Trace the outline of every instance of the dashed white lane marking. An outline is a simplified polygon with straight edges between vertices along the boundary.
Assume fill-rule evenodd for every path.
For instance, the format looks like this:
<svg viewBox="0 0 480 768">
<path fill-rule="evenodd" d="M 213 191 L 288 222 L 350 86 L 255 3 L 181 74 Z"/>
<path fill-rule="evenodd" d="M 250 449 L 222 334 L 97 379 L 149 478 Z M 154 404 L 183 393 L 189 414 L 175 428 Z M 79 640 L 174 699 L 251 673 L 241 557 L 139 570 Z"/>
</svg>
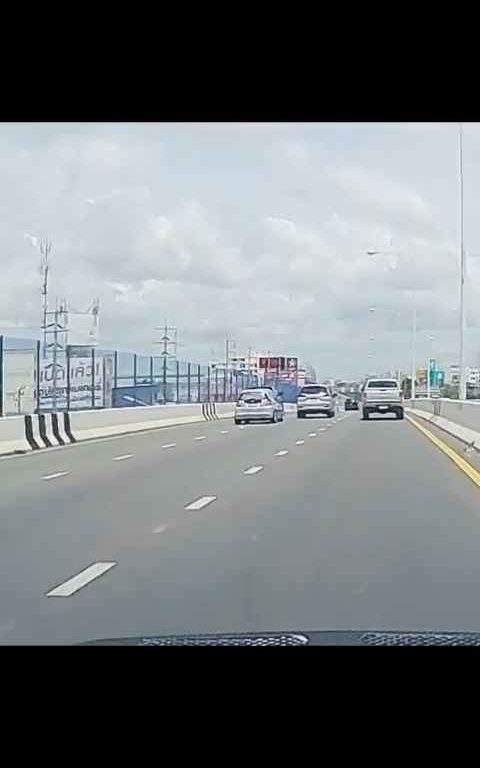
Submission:
<svg viewBox="0 0 480 768">
<path fill-rule="evenodd" d="M 298 445 L 303 445 L 305 441 L 303 440 L 297 440 L 295 444 Z"/>
<path fill-rule="evenodd" d="M 317 436 L 317 433 L 313 432 L 311 434 L 310 432 L 308 436 L 311 438 L 313 438 Z"/>
<path fill-rule="evenodd" d="M 128 459 L 133 457 L 133 454 L 125 454 L 123 455 L 122 455 L 114 457 L 113 458 L 114 461 L 120 461 Z"/>
<path fill-rule="evenodd" d="M 253 466 L 251 467 L 250 467 L 244 471 L 244 474 L 248 475 L 252 475 L 257 473 L 263 470 L 263 466 Z"/>
<path fill-rule="evenodd" d="M 220 430 L 220 434 L 228 434 L 229 430 Z"/>
<path fill-rule="evenodd" d="M 158 534 L 164 533 L 168 528 L 168 525 L 166 524 L 162 524 L 153 530 L 153 533 Z"/>
<path fill-rule="evenodd" d="M 62 584 L 53 589 L 46 594 L 47 597 L 69 597 L 93 580 L 97 578 L 115 566 L 117 562 L 96 562 L 85 569 Z"/>
<path fill-rule="evenodd" d="M 198 436 L 193 439 L 197 441 L 204 440 L 206 439 L 206 436 Z"/>
<path fill-rule="evenodd" d="M 319 428 L 318 430 L 319 432 L 323 432 L 327 430 L 326 429 L 324 426 L 323 428 Z"/>
<path fill-rule="evenodd" d="M 170 443 L 168 444 L 164 444 L 162 447 L 162 448 L 167 449 L 171 448 L 176 447 L 177 444 L 175 443 Z"/>
<path fill-rule="evenodd" d="M 245 425 L 241 425 L 240 424 L 239 429 L 245 429 Z"/>
<path fill-rule="evenodd" d="M 59 472 L 47 475 L 42 477 L 43 480 L 50 480 L 67 475 L 70 473 L 67 471 L 61 471 L 63 472 Z"/>
<path fill-rule="evenodd" d="M 187 510 L 198 510 L 202 508 L 216 500 L 218 498 L 215 496 L 205 496 L 199 498 L 191 503 L 184 508 Z"/>
<path fill-rule="evenodd" d="M 288 454 L 288 450 L 281 450 L 276 453 L 275 452 L 275 456 L 284 456 Z"/>
</svg>

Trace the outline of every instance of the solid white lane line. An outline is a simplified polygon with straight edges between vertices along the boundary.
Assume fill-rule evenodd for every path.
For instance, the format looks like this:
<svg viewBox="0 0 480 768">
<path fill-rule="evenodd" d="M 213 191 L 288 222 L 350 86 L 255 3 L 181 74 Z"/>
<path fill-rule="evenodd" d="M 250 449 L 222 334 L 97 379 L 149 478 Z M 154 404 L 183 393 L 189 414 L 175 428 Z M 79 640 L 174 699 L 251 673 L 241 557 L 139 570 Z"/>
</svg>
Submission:
<svg viewBox="0 0 480 768">
<path fill-rule="evenodd" d="M 120 461 L 134 457 L 133 456 L 133 454 L 125 454 L 123 455 L 122 455 L 114 457 L 113 458 L 114 461 Z"/>
<path fill-rule="evenodd" d="M 303 445 L 305 441 L 303 440 L 297 440 L 295 444 L 298 445 Z"/>
<path fill-rule="evenodd" d="M 274 455 L 277 456 L 284 456 L 288 454 L 288 450 L 280 450 Z"/>
<path fill-rule="evenodd" d="M 229 430 L 222 430 L 221 429 L 220 434 L 228 434 Z"/>
<path fill-rule="evenodd" d="M 75 593 L 83 587 L 109 570 L 116 565 L 116 562 L 97 562 L 88 567 L 62 584 L 53 589 L 46 594 L 47 597 L 68 597 Z"/>
<path fill-rule="evenodd" d="M 61 471 L 63 472 L 59 472 L 48 475 L 42 477 L 43 480 L 50 480 L 67 475 L 70 472 L 66 471 Z"/>
<path fill-rule="evenodd" d="M 191 503 L 184 508 L 187 510 L 198 510 L 202 508 L 216 500 L 218 498 L 215 496 L 205 496 L 199 498 Z"/>
<path fill-rule="evenodd" d="M 162 448 L 167 449 L 171 448 L 176 447 L 176 443 L 170 443 L 168 444 L 164 444 L 162 447 Z"/>
<path fill-rule="evenodd" d="M 168 526 L 167 524 L 162 524 L 153 530 L 153 533 L 158 534 L 164 533 L 167 530 Z"/>
<path fill-rule="evenodd" d="M 244 474 L 248 475 L 252 475 L 257 473 L 263 470 L 263 466 L 253 466 L 248 468 L 248 469 L 244 471 Z"/>
<path fill-rule="evenodd" d="M 202 440 L 205 440 L 206 438 L 206 436 L 198 436 L 194 438 L 194 439 L 198 441 Z"/>
<path fill-rule="evenodd" d="M 317 436 L 317 435 L 314 431 L 313 433 L 309 433 L 308 437 L 309 436 L 311 438 L 313 438 Z"/>
</svg>

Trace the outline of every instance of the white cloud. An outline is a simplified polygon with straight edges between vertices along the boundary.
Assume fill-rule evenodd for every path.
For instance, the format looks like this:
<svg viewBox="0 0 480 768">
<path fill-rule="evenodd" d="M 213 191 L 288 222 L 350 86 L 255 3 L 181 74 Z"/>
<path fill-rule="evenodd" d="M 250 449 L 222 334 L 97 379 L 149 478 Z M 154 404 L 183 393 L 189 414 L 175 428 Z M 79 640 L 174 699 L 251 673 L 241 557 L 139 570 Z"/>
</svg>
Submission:
<svg viewBox="0 0 480 768">
<path fill-rule="evenodd" d="M 441 348 L 455 354 L 458 317 L 450 308 L 458 304 L 457 165 L 455 128 L 447 125 L 249 124 L 68 125 L 0 127 L 0 239 L 3 328 L 20 320 L 28 327 L 40 322 L 39 238 L 49 237 L 53 243 L 51 258 L 51 295 L 66 296 L 78 307 L 88 306 L 92 297 L 100 294 L 102 337 L 121 347 L 153 351 L 153 328 L 166 317 L 179 328 L 185 358 L 207 360 L 213 348 L 221 349 L 226 332 L 235 338 L 239 346 L 297 354 L 312 362 L 322 375 L 362 375 L 372 334 L 379 366 L 391 367 L 392 353 L 399 367 L 409 365 L 411 290 L 416 290 L 419 304 L 419 360 L 428 353 L 421 333 L 436 330 Z M 473 201 L 480 164 L 480 132 L 474 124 L 465 130 L 467 250 L 480 251 L 480 230 Z M 475 297 L 480 287 L 480 266 L 471 264 L 468 287 L 469 352 L 477 362 L 474 329 L 480 325 L 480 306 Z M 369 259 L 365 252 L 371 248 L 396 251 L 390 258 Z M 378 306 L 373 334 L 367 306 Z"/>
</svg>

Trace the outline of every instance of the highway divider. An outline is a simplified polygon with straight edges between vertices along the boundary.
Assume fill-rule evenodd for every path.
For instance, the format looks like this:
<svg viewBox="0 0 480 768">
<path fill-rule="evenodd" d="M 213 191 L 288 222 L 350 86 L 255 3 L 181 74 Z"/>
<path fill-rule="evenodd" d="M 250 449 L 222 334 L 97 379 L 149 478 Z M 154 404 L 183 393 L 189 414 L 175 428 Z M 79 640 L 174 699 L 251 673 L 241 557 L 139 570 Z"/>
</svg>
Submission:
<svg viewBox="0 0 480 768">
<path fill-rule="evenodd" d="M 85 411 L 50 413 L 0 418 L 0 455 L 33 451 L 44 448 L 61 446 L 86 440 L 144 431 L 163 427 L 229 418 L 233 417 L 234 403 L 203 403 L 201 404 L 180 404 L 131 408 L 102 409 Z"/>
<path fill-rule="evenodd" d="M 430 422 L 452 436 L 457 438 L 466 444 L 480 451 L 480 402 L 454 400 L 445 398 L 416 398 L 415 401 L 409 400 L 405 411 L 411 415 L 415 415 L 424 420 Z"/>
</svg>

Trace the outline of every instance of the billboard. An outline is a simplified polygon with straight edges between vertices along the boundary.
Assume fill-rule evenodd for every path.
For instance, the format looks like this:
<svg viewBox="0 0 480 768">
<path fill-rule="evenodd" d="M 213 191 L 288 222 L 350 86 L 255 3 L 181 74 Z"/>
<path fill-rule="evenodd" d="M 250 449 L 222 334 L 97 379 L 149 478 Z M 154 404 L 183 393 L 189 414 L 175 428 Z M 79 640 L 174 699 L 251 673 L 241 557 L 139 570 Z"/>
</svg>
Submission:
<svg viewBox="0 0 480 768">
<path fill-rule="evenodd" d="M 259 356 L 258 366 L 260 370 L 275 374 L 282 374 L 282 378 L 295 379 L 298 369 L 298 357 L 272 356 Z"/>
<path fill-rule="evenodd" d="M 70 410 L 97 407 L 111 407 L 112 401 L 112 375 L 113 363 L 110 357 L 96 357 L 93 369 L 91 356 L 87 357 L 75 357 L 70 357 L 70 374 L 69 399 L 67 395 L 67 368 L 64 359 L 57 360 L 56 371 L 56 386 L 54 386 L 54 366 L 52 360 L 42 361 L 40 369 L 40 408 L 46 410 L 52 409 L 55 401 L 57 410 L 66 410 L 68 403 Z M 94 399 L 92 399 L 92 385 L 94 390 Z"/>
<path fill-rule="evenodd" d="M 285 370 L 285 357 L 273 356 L 275 357 L 259 357 L 259 369 L 267 371 L 273 373 L 279 372 Z"/>
</svg>

